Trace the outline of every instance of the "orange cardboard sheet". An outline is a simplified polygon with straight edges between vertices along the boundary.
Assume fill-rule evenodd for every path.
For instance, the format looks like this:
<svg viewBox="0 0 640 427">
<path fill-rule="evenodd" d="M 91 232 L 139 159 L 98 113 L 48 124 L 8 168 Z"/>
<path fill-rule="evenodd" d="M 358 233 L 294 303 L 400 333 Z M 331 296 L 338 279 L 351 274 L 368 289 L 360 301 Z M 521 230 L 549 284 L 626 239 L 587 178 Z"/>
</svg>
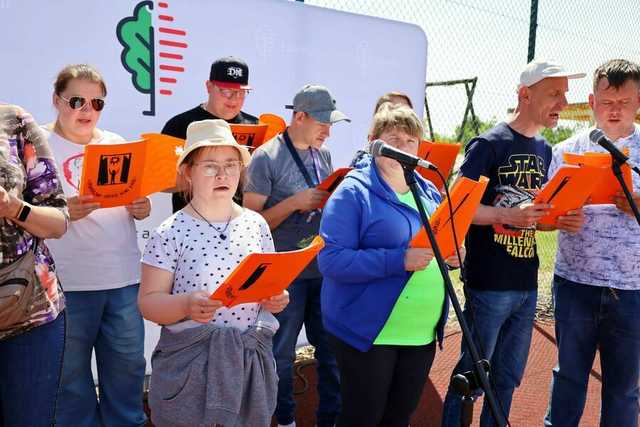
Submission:
<svg viewBox="0 0 640 427">
<path fill-rule="evenodd" d="M 286 128 L 286 124 L 285 120 L 281 117 L 275 114 L 269 113 L 264 113 L 259 116 L 259 123 L 268 125 L 268 128 L 264 138 L 264 142 L 268 141 L 277 135 L 283 132 Z"/>
<path fill-rule="evenodd" d="M 461 147 L 461 143 L 436 143 L 424 140 L 419 144 L 418 156 L 436 165 L 444 177 L 448 179 L 452 171 L 457 156 Z M 444 188 L 444 184 L 436 172 L 418 166 L 417 170 L 424 178 L 430 181 L 442 192 Z"/>
<path fill-rule="evenodd" d="M 606 171 L 600 178 L 593 190 L 586 204 L 613 204 L 612 198 L 615 194 L 624 191 L 613 174 L 611 167 L 612 161 L 611 155 L 607 153 L 602 153 L 588 152 L 583 154 L 569 153 L 565 152 L 563 158 L 565 163 L 575 165 L 581 165 L 599 167 L 604 168 Z M 628 165 L 621 166 L 623 181 L 627 184 L 628 188 L 632 188 L 632 182 L 631 171 Z M 628 150 L 625 150 L 625 154 L 628 154 Z"/>
<path fill-rule="evenodd" d="M 551 204 L 553 207 L 549 213 L 539 220 L 539 224 L 555 225 L 558 216 L 564 215 L 566 212 L 580 208 L 585 204 L 606 171 L 605 168 L 589 166 L 563 165 L 534 199 L 534 203 L 542 203 Z"/>
<path fill-rule="evenodd" d="M 234 270 L 217 290 L 209 298 L 213 300 L 220 300 L 227 308 L 238 304 L 258 302 L 281 293 L 303 270 L 313 259 L 324 246 L 324 241 L 320 236 L 316 236 L 308 247 L 293 251 L 273 253 L 253 253 L 247 256 Z"/>
<path fill-rule="evenodd" d="M 319 206 L 320 210 L 323 208 L 332 192 L 333 192 L 342 181 L 348 172 L 353 169 L 349 167 L 344 167 L 336 170 L 322 182 L 317 186 L 317 189 L 322 190 L 329 192 L 329 196 L 323 200 Z"/>
<path fill-rule="evenodd" d="M 454 240 L 453 231 L 454 227 L 459 246 L 462 244 L 489 181 L 486 177 L 480 176 L 479 180 L 475 181 L 464 177 L 460 178 L 450 193 L 451 200 L 447 199 L 440 204 L 429 220 L 442 255 L 446 258 L 455 254 L 456 246 Z M 431 246 L 425 228 L 421 229 L 411 241 L 410 246 L 414 247 L 430 248 Z M 453 221 L 451 221 L 449 206 L 450 202 L 453 210 Z"/>
<path fill-rule="evenodd" d="M 268 128 L 268 124 L 259 124 L 255 125 L 245 124 L 230 124 L 231 130 L 234 137 L 239 144 L 247 146 L 252 150 L 260 146 L 266 141 L 265 136 Z"/>
<path fill-rule="evenodd" d="M 142 140 L 119 144 L 90 144 L 85 146 L 82 174 L 79 195 L 93 195 L 102 208 L 127 205 L 134 200 L 171 187 L 175 187 L 177 171 L 176 164 L 179 156 L 178 149 L 184 145 L 184 140 L 160 134 L 142 134 Z"/>
</svg>

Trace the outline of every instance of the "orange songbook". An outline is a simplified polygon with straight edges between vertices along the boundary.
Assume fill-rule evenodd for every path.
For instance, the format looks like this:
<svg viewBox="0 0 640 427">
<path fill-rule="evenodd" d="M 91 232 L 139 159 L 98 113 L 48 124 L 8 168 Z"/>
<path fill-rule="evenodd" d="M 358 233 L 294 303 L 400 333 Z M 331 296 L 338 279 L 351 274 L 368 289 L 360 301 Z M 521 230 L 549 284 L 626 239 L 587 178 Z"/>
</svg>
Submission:
<svg viewBox="0 0 640 427">
<path fill-rule="evenodd" d="M 286 124 L 285 120 L 281 117 L 275 114 L 269 113 L 264 113 L 259 116 L 259 123 L 268 125 L 268 128 L 264 138 L 264 142 L 268 141 L 277 135 L 283 132 L 286 128 Z"/>
<path fill-rule="evenodd" d="M 419 144 L 418 156 L 423 159 L 427 160 L 437 166 L 439 170 L 446 179 L 448 179 L 452 171 L 456 158 L 459 153 L 461 147 L 461 143 L 436 143 L 424 140 Z M 437 187 L 439 191 L 443 191 L 444 184 L 437 173 L 421 167 L 415 169 L 426 179 L 430 181 Z"/>
<path fill-rule="evenodd" d="M 330 193 L 328 197 L 323 200 L 319 206 L 320 209 L 322 209 L 326 203 L 328 199 L 331 194 L 343 180 L 347 173 L 353 169 L 349 167 L 344 167 L 336 170 L 315 188 L 326 191 Z"/>
<path fill-rule="evenodd" d="M 316 256 L 324 246 L 324 241 L 320 236 L 316 236 L 308 247 L 293 251 L 273 253 L 253 253 L 244 258 L 242 262 L 234 269 L 228 277 L 210 297 L 210 299 L 219 300 L 227 307 L 245 303 L 254 303 L 282 293 L 290 284 Z"/>
<path fill-rule="evenodd" d="M 231 130 L 234 137 L 239 144 L 244 145 L 253 150 L 261 145 L 266 141 L 265 136 L 267 132 L 268 126 L 267 124 L 259 124 L 255 125 L 247 124 L 230 124 Z"/>
<path fill-rule="evenodd" d="M 445 199 L 434 212 L 429 221 L 440 250 L 444 258 L 452 256 L 456 250 L 453 232 L 455 228 L 458 245 L 462 244 L 489 181 L 488 177 L 480 176 L 478 181 L 463 177 L 458 180 L 450 193 L 451 200 Z M 410 246 L 414 247 L 431 248 L 428 236 L 423 227 L 411 241 Z M 450 214 L 449 204 L 453 212 L 453 221 Z"/>
<path fill-rule="evenodd" d="M 161 134 L 142 134 L 142 140 L 118 144 L 90 144 L 85 146 L 84 153 L 83 167 L 79 191 L 79 195 L 92 195 L 102 208 L 126 205 L 139 198 L 175 186 L 177 171 L 176 165 L 180 150 L 183 146 L 184 140 Z"/>
<path fill-rule="evenodd" d="M 587 201 L 606 171 L 605 168 L 589 166 L 563 165 L 554 176 L 543 188 L 534 199 L 534 203 L 540 203 L 551 204 L 553 207 L 550 212 L 538 221 L 541 224 L 555 225 L 557 217 L 565 214 L 569 211 L 581 208 Z"/>
<path fill-rule="evenodd" d="M 569 153 L 565 152 L 563 156 L 564 162 L 568 164 L 598 167 L 605 169 L 605 173 L 599 179 L 591 194 L 587 204 L 613 204 L 612 197 L 618 193 L 623 191 L 622 188 L 614 175 L 611 168 L 612 160 L 611 155 L 607 153 L 602 153 L 588 152 L 583 154 Z M 632 182 L 631 171 L 628 165 L 622 165 L 621 169 L 623 178 L 628 188 L 632 188 Z M 625 154 L 628 155 L 628 150 L 625 150 Z"/>
</svg>

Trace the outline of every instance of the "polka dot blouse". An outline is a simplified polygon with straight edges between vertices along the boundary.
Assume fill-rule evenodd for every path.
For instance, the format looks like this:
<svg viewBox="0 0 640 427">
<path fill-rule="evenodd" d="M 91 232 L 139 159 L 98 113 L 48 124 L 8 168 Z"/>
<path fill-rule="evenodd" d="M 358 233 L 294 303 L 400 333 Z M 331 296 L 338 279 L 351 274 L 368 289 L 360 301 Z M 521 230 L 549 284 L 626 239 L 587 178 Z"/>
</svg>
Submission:
<svg viewBox="0 0 640 427">
<path fill-rule="evenodd" d="M 142 259 L 143 263 L 169 271 L 174 274 L 174 282 L 171 294 L 179 294 L 202 290 L 212 293 L 219 287 L 238 264 L 250 253 L 274 252 L 274 245 L 268 225 L 261 215 L 244 208 L 242 213 L 231 221 L 223 233 L 226 223 L 214 222 L 210 225 L 203 220 L 180 211 L 165 220 L 151 235 L 146 245 Z M 213 320 L 215 324 L 227 327 L 235 327 L 243 331 L 247 329 L 255 322 L 260 306 L 254 303 L 237 305 L 230 308 L 223 307 L 217 310 Z M 185 321 L 169 326 L 170 330 L 177 331 L 200 325 L 193 321 Z"/>
</svg>

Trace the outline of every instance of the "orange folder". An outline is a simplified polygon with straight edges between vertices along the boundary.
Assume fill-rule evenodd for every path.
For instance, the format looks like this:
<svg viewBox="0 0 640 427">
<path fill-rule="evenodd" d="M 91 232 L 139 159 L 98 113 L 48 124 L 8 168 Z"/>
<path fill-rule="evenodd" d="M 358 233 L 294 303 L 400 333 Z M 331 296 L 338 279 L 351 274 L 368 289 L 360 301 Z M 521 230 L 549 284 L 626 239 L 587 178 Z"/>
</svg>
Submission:
<svg viewBox="0 0 640 427">
<path fill-rule="evenodd" d="M 448 179 L 452 171 L 456 158 L 459 153 L 462 144 L 458 143 L 436 143 L 424 140 L 419 144 L 418 156 L 436 165 L 444 177 Z M 426 179 L 430 181 L 442 192 L 444 188 L 444 184 L 437 173 L 419 166 L 416 170 Z"/>
<path fill-rule="evenodd" d="M 320 236 L 316 236 L 308 247 L 293 251 L 273 253 L 253 253 L 244 258 L 214 293 L 209 297 L 213 300 L 219 300 L 227 307 L 245 303 L 254 303 L 282 293 L 313 259 L 324 246 L 324 241 Z"/>
<path fill-rule="evenodd" d="M 79 195 L 93 195 L 102 208 L 127 205 L 134 200 L 165 189 L 175 186 L 177 171 L 176 166 L 179 150 L 184 145 L 184 140 L 161 134 L 142 134 L 142 140 L 119 144 L 90 144 L 85 146 L 84 153 L 83 167 L 79 191 Z"/>
<path fill-rule="evenodd" d="M 583 154 L 569 153 L 565 152 L 563 156 L 564 162 L 568 164 L 598 167 L 605 169 L 605 173 L 600 178 L 591 194 L 587 204 L 613 204 L 612 197 L 623 190 L 613 173 L 611 169 L 612 159 L 610 154 L 606 153 L 602 153 L 588 152 Z M 631 171 L 628 165 L 623 165 L 621 168 L 623 179 L 628 188 L 632 188 L 632 182 Z M 624 150 L 625 154 L 628 155 L 628 150 Z"/>
<path fill-rule="evenodd" d="M 554 225 L 558 217 L 571 210 L 579 209 L 585 204 L 606 171 L 605 168 L 589 166 L 563 165 L 534 199 L 534 203 L 542 203 L 551 204 L 553 207 L 550 212 L 538 221 L 541 224 Z"/>
<path fill-rule="evenodd" d="M 450 193 L 451 200 L 445 199 L 438 207 L 429 220 L 442 255 L 446 258 L 455 254 L 456 248 L 453 233 L 454 227 L 459 246 L 462 244 L 489 181 L 488 177 L 480 176 L 479 180 L 475 181 L 465 177 L 460 178 Z M 410 243 L 411 247 L 431 248 L 431 245 L 427 234 L 423 226 Z M 453 212 L 453 222 L 450 215 L 449 204 L 451 204 Z"/>
<path fill-rule="evenodd" d="M 231 130 L 234 137 L 239 144 L 247 146 L 251 149 L 255 149 L 261 145 L 266 141 L 265 136 L 268 128 L 268 124 L 259 124 L 255 125 L 247 124 L 230 124 Z"/>
<path fill-rule="evenodd" d="M 264 142 L 268 141 L 277 135 L 283 132 L 286 128 L 286 124 L 285 120 L 281 117 L 275 114 L 269 113 L 264 113 L 259 116 L 259 123 L 268 125 L 268 128 L 264 138 Z"/>
<path fill-rule="evenodd" d="M 353 169 L 349 167 L 344 167 L 336 170 L 315 188 L 329 192 L 329 196 L 324 199 L 319 206 L 320 209 L 322 209 L 326 203 L 331 194 L 343 180 L 347 173 Z"/>
</svg>

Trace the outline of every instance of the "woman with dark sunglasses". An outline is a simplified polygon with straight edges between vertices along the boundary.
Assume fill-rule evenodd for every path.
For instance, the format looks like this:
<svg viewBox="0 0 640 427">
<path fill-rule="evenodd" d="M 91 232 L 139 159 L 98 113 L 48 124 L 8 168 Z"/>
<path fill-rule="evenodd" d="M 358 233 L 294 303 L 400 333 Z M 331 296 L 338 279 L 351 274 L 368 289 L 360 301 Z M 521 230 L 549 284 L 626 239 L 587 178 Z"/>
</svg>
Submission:
<svg viewBox="0 0 640 427">
<path fill-rule="evenodd" d="M 137 306 L 140 254 L 137 243 L 135 221 L 149 216 L 150 206 L 149 198 L 142 198 L 127 206 L 103 208 L 89 196 L 78 196 L 78 190 L 82 170 L 84 147 L 88 144 L 111 144 L 124 142 L 123 138 L 114 133 L 97 128 L 107 93 L 105 82 L 96 69 L 84 64 L 66 66 L 58 75 L 54 84 L 53 104 L 58 113 L 55 122 L 44 127 L 61 174 L 62 186 L 68 197 L 70 221 L 68 232 L 63 239 L 47 242 L 53 253 L 67 301 L 68 328 L 57 417 L 60 425 L 89 426 L 142 426 L 145 422 L 142 393 L 145 370 L 143 321 Z M 91 353 L 95 350 L 99 383 L 99 402 L 97 398 L 91 367 Z M 120 176 L 113 174 L 112 181 L 119 182 Z"/>
</svg>

